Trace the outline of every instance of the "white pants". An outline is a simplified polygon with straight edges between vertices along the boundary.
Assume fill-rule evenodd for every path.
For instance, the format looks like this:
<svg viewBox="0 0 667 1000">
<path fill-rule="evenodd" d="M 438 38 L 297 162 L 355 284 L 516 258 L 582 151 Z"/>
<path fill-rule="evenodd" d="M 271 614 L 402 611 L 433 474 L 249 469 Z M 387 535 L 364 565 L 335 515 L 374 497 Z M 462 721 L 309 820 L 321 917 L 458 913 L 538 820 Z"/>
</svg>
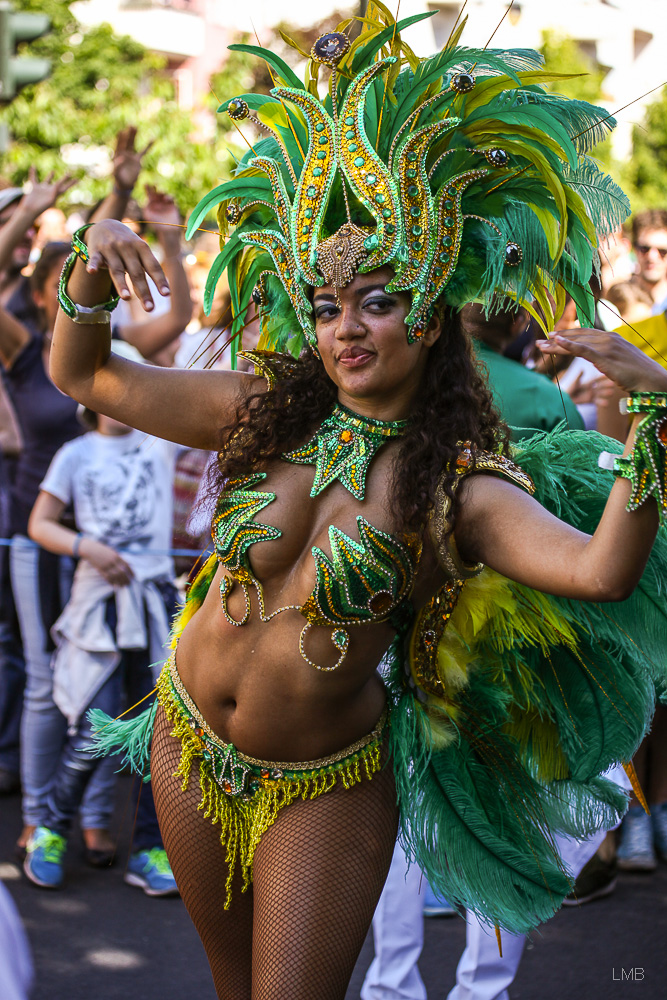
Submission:
<svg viewBox="0 0 667 1000">
<path fill-rule="evenodd" d="M 26 1000 L 32 984 L 33 971 L 28 942 L 17 910 L 5 886 L 0 881 L 0 995 L 3 1000 Z"/>
<path fill-rule="evenodd" d="M 419 892 L 422 874 L 414 864 L 409 869 L 402 849 L 397 844 L 385 886 L 373 919 L 375 957 L 366 975 L 361 992 L 361 1000 L 426 1000 L 426 990 L 416 963 L 423 947 L 423 896 Z M 457 967 L 456 984 L 446 1000 L 509 1000 L 508 988 L 515 978 L 527 938 L 502 931 L 503 958 L 499 956 L 495 930 L 480 922 L 472 913 L 468 913 L 466 921 L 466 946 Z M 554 838 L 562 860 L 571 873 L 576 876 L 595 853 L 606 835 L 606 830 L 601 830 L 582 842 L 559 836 Z M 606 776 L 626 789 L 629 784 L 620 766 L 609 772 Z"/>
</svg>

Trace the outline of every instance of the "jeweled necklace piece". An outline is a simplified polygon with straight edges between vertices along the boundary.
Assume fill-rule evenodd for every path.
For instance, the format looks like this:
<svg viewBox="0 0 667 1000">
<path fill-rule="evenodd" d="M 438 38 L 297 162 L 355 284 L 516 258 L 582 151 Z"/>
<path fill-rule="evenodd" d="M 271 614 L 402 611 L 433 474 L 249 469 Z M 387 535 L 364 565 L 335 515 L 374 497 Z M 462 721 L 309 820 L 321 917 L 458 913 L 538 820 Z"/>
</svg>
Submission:
<svg viewBox="0 0 667 1000">
<path fill-rule="evenodd" d="M 357 500 L 364 500 L 366 473 L 379 448 L 391 438 L 401 437 L 407 426 L 408 420 L 383 421 L 361 416 L 337 403 L 332 412 L 322 423 L 312 438 L 301 447 L 282 456 L 284 460 L 298 464 L 316 464 L 316 469 L 310 496 L 315 497 L 337 479 Z"/>
</svg>

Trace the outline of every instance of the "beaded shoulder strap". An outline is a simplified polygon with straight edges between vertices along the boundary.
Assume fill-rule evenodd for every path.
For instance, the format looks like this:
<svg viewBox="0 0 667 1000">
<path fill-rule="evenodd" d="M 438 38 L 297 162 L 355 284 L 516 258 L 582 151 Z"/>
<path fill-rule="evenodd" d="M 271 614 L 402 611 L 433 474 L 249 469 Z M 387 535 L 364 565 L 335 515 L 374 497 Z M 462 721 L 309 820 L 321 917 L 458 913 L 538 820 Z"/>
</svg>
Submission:
<svg viewBox="0 0 667 1000">
<path fill-rule="evenodd" d="M 265 350 L 238 351 L 237 356 L 251 362 L 255 368 L 255 373 L 264 377 L 269 391 L 274 388 L 276 382 L 287 375 L 292 367 L 296 367 L 298 363 L 290 356 L 277 352 Z"/>
<path fill-rule="evenodd" d="M 448 532 L 452 501 L 444 489 L 444 473 L 437 485 L 432 515 L 428 525 L 429 535 L 441 567 L 451 579 L 462 581 L 479 574 L 483 568 L 483 563 L 468 564 L 463 561 L 458 552 L 453 534 Z M 459 456 L 456 461 L 456 478 L 453 485 L 456 490 L 464 476 L 474 473 L 483 473 L 499 475 L 533 495 L 535 491 L 535 486 L 530 476 L 511 460 L 502 455 L 476 449 L 468 442 L 462 442 L 460 446 Z"/>
</svg>

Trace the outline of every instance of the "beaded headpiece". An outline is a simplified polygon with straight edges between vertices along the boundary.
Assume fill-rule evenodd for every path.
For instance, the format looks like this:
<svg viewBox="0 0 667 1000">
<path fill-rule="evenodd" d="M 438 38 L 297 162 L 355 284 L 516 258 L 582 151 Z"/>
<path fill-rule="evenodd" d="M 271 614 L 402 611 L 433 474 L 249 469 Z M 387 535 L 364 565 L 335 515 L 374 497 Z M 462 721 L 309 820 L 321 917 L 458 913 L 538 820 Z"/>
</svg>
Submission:
<svg viewBox="0 0 667 1000">
<path fill-rule="evenodd" d="M 544 84 L 571 78 L 573 74 L 545 73 L 541 54 L 531 50 L 474 50 L 458 45 L 465 20 L 455 29 L 441 53 L 419 60 L 401 37 L 401 30 L 432 13 L 395 20 L 383 4 L 372 0 L 366 18 L 351 18 L 314 42 L 303 83 L 283 60 L 269 49 L 248 45 L 229 46 L 265 59 L 277 84 L 270 95 L 248 94 L 225 101 L 220 107 L 234 122 L 250 120 L 266 132 L 239 161 L 232 178 L 202 199 L 189 220 L 188 236 L 192 235 L 212 208 L 217 205 L 222 247 L 208 277 L 204 304 L 210 309 L 217 282 L 226 267 L 235 317 L 231 334 L 239 332 L 251 300 L 259 306 L 263 348 L 301 353 L 303 338 L 316 345 L 309 288 L 329 284 L 337 294 L 354 276 L 389 264 L 395 272 L 387 290 L 411 292 L 412 306 L 406 320 L 409 342 L 421 337 L 437 302 L 457 307 L 474 300 L 488 307 L 499 295 L 521 304 L 548 330 L 568 293 L 574 298 L 582 325 L 592 325 L 594 304 L 588 283 L 598 264 L 598 238 L 613 231 L 630 213 L 626 196 L 587 154 L 615 123 L 604 109 L 544 91 Z M 330 67 L 329 91 L 321 98 L 317 85 L 321 66 Z M 362 20 L 362 33 L 352 42 L 346 32 L 353 20 Z"/>
</svg>

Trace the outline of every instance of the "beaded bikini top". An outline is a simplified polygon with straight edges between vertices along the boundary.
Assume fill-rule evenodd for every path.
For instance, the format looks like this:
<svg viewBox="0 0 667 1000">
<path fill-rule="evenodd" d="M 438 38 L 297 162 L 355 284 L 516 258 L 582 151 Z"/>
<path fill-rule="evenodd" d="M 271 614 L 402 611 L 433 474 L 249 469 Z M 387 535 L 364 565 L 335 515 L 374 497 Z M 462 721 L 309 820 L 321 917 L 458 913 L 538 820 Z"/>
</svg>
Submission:
<svg viewBox="0 0 667 1000">
<path fill-rule="evenodd" d="M 311 551 L 316 565 L 316 586 L 303 605 L 288 605 L 267 613 L 261 584 L 254 575 L 248 551 L 255 542 L 281 538 L 280 529 L 254 520 L 256 515 L 276 499 L 276 493 L 254 489 L 267 476 L 263 472 L 231 480 L 218 499 L 212 532 L 217 559 L 229 573 L 220 582 L 222 609 L 226 619 L 233 625 L 242 626 L 249 620 L 251 588 L 256 591 L 261 621 L 268 621 L 285 610 L 297 610 L 307 619 L 298 643 L 302 657 L 317 669 L 331 671 L 341 665 L 349 645 L 349 634 L 344 626 L 388 622 L 400 633 L 410 625 L 413 616 L 409 600 L 421 551 L 421 541 L 414 537 L 402 540 L 373 526 L 363 516 L 357 516 L 358 542 L 332 524 L 328 530 L 331 558 L 315 545 Z M 357 499 L 363 499 L 366 473 L 374 456 L 383 443 L 402 434 L 406 421 L 380 421 L 360 417 L 337 404 L 312 438 L 303 446 L 283 456 L 286 461 L 317 466 L 310 496 L 316 496 L 337 479 Z M 323 667 L 313 662 L 305 653 L 304 642 L 307 632 L 312 625 L 332 626 L 331 641 L 340 654 L 333 667 Z M 245 611 L 240 621 L 231 617 L 227 602 L 235 581 L 244 589 Z"/>
</svg>

